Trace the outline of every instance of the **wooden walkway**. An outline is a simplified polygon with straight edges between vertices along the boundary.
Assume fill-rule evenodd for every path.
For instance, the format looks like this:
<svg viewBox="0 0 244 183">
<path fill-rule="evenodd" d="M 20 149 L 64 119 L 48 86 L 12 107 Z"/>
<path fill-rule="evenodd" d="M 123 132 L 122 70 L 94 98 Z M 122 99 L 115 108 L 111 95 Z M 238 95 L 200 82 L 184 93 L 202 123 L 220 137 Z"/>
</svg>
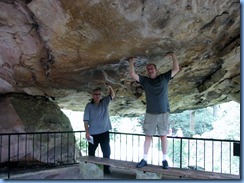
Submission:
<svg viewBox="0 0 244 183">
<path fill-rule="evenodd" d="M 102 165 L 108 165 L 115 168 L 122 169 L 140 171 L 146 173 L 146 172 L 150 172 L 160 174 L 162 179 L 209 179 L 213 180 L 220 179 L 240 179 L 240 175 L 235 175 L 220 173 L 196 170 L 185 169 L 175 168 L 164 169 L 160 166 L 153 165 L 149 165 L 141 168 L 136 168 L 137 163 L 133 162 L 117 160 L 110 159 L 97 157 L 87 156 L 84 156 L 80 157 L 80 162 L 90 163 Z"/>
</svg>

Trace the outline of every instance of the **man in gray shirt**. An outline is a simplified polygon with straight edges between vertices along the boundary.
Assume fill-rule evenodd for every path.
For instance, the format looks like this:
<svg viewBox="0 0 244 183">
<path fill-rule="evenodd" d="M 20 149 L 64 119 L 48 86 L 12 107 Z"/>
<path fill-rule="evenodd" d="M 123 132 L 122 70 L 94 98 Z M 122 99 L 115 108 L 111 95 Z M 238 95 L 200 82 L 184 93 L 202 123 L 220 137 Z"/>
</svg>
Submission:
<svg viewBox="0 0 244 183">
<path fill-rule="evenodd" d="M 167 55 L 173 60 L 172 69 L 165 73 L 157 75 L 157 69 L 155 64 L 148 64 L 146 67 L 148 76 L 142 76 L 137 74 L 134 70 L 134 66 L 135 58 L 129 58 L 129 72 L 131 77 L 142 85 L 144 89 L 146 97 L 146 111 L 144 123 L 143 128 L 145 134 L 144 149 L 144 156 L 142 160 L 138 163 L 136 167 L 140 168 L 147 165 L 147 156 L 152 138 L 156 131 L 157 128 L 159 137 L 160 135 L 162 150 L 162 154 L 163 158 L 162 159 L 163 169 L 167 169 L 169 168 L 167 160 L 166 161 L 167 155 L 167 135 L 169 131 L 170 126 L 169 121 L 169 114 L 170 110 L 168 98 L 168 85 L 169 81 L 179 70 L 179 65 L 176 57 L 174 53 L 168 53 Z"/>
<path fill-rule="evenodd" d="M 95 156 L 95 152 L 99 144 L 100 144 L 104 159 L 105 158 L 110 158 L 110 145 L 109 132 L 112 128 L 110 120 L 109 115 L 108 107 L 111 100 L 114 98 L 115 94 L 111 86 L 108 86 L 109 91 L 109 95 L 105 97 L 101 98 L 101 88 L 97 88 L 93 90 L 92 94 L 92 98 L 91 102 L 87 103 L 86 107 L 85 108 L 83 120 L 86 133 L 86 137 L 89 141 L 90 140 L 92 135 L 93 140 L 93 144 L 89 142 L 88 148 L 88 152 L 89 156 Z M 110 169 L 109 171 L 109 166 L 104 166 L 104 173 L 107 174 L 111 174 Z"/>
</svg>

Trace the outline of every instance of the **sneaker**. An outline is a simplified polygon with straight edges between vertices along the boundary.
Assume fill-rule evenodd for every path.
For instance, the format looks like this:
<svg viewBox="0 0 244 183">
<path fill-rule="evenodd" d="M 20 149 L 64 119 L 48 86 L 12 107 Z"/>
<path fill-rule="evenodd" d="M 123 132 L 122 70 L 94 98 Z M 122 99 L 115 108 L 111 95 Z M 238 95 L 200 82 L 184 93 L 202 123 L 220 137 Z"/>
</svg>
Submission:
<svg viewBox="0 0 244 183">
<path fill-rule="evenodd" d="M 165 161 L 162 161 L 163 167 L 163 169 L 168 169 L 169 168 L 167 160 L 163 160 Z"/>
<path fill-rule="evenodd" d="M 147 160 L 146 162 L 143 158 L 136 166 L 137 168 L 141 168 L 142 167 L 147 166 Z"/>
</svg>

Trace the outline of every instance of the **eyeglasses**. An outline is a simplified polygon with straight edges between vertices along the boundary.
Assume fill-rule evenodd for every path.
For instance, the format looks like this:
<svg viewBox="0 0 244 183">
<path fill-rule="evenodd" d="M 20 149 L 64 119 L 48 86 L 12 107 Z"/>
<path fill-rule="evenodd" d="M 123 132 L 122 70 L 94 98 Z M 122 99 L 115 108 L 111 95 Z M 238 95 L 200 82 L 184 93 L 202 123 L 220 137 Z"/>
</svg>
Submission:
<svg viewBox="0 0 244 183">
<path fill-rule="evenodd" d="M 101 95 L 101 93 L 94 93 L 93 95 L 97 96 Z"/>
</svg>

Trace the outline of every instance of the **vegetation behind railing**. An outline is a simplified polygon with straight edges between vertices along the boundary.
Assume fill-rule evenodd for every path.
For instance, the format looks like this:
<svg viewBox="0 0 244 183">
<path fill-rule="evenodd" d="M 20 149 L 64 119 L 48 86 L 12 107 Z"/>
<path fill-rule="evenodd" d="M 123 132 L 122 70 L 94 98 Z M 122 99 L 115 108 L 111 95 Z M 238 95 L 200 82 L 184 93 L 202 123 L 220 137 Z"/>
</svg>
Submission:
<svg viewBox="0 0 244 183">
<path fill-rule="evenodd" d="M 26 169 L 36 167 L 44 166 L 46 167 L 64 165 L 77 164 L 77 157 L 88 154 L 88 144 L 86 140 L 84 131 L 68 131 L 64 132 L 44 132 L 0 134 L 0 164 L 1 174 L 7 173 L 10 179 L 10 173 L 24 168 Z M 170 167 L 187 168 L 206 171 L 240 175 L 240 157 L 233 154 L 233 144 L 241 141 L 210 139 L 178 137 L 168 137 L 168 159 Z M 128 161 L 139 162 L 143 155 L 143 147 L 145 135 L 141 134 L 134 134 L 126 133 L 110 132 L 111 159 L 125 160 Z M 161 142 L 158 136 L 154 136 L 152 141 L 150 150 L 148 156 L 148 163 L 162 166 L 161 165 L 162 157 Z M 95 156 L 103 157 L 99 146 Z"/>
</svg>

